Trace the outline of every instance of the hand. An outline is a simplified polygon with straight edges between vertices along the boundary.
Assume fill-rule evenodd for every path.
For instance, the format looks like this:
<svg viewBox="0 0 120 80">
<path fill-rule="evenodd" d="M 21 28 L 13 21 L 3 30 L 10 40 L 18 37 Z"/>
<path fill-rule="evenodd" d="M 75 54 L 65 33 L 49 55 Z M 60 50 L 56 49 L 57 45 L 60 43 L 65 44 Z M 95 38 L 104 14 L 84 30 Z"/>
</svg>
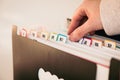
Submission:
<svg viewBox="0 0 120 80">
<path fill-rule="evenodd" d="M 70 26 L 68 27 L 68 31 L 69 39 L 72 41 L 77 41 L 84 36 L 89 33 L 92 33 L 97 30 L 103 29 L 102 24 L 100 17 L 100 7 L 99 9 L 100 5 L 100 0 L 83 0 L 82 4 L 80 6 L 76 11 L 73 16 Z"/>
</svg>

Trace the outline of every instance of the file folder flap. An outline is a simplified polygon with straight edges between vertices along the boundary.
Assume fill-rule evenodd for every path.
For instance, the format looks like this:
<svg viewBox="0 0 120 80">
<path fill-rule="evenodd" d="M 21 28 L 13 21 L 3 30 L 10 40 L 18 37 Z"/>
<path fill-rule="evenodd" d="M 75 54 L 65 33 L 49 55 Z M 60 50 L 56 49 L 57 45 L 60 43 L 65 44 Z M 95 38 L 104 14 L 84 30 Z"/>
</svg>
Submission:
<svg viewBox="0 0 120 80">
<path fill-rule="evenodd" d="M 109 76 L 109 80 L 120 80 L 120 61 L 116 59 L 112 58 L 111 60 L 110 69 Z"/>
<path fill-rule="evenodd" d="M 13 41 L 13 53 L 14 75 L 14 80 L 38 80 L 38 72 L 39 68 L 43 68 L 45 71 L 49 71 L 51 74 L 55 74 L 56 75 L 60 78 L 63 78 L 65 80 L 95 80 L 96 78 L 96 64 L 78 57 L 71 54 L 65 52 L 52 47 L 44 44 L 42 43 L 36 42 L 38 41 L 28 39 L 17 35 L 16 32 L 16 27 L 13 28 L 13 33 L 12 37 Z"/>
</svg>

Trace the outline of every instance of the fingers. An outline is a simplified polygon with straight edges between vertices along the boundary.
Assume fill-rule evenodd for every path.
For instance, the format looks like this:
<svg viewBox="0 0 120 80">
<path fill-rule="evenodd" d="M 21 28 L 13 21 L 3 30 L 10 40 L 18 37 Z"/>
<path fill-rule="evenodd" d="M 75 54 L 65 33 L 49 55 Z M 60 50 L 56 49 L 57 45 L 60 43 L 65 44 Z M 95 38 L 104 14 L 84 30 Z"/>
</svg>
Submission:
<svg viewBox="0 0 120 80">
<path fill-rule="evenodd" d="M 80 40 L 80 38 L 82 38 L 82 37 L 93 30 L 91 29 L 92 28 L 90 24 L 90 20 L 87 21 L 82 25 L 75 29 L 69 36 L 69 38 L 71 41 L 77 41 Z M 90 27 L 91 27 L 91 28 Z"/>
<path fill-rule="evenodd" d="M 79 26 L 79 22 L 81 22 L 75 19 L 72 19 L 70 26 L 68 28 L 68 35 L 69 35 Z"/>
<path fill-rule="evenodd" d="M 70 26 L 68 28 L 68 35 L 70 35 L 79 25 L 80 27 L 80 23 L 81 25 L 83 21 L 81 21 L 84 17 L 85 15 L 84 10 L 83 10 L 79 8 L 74 15 L 71 22 Z"/>
</svg>

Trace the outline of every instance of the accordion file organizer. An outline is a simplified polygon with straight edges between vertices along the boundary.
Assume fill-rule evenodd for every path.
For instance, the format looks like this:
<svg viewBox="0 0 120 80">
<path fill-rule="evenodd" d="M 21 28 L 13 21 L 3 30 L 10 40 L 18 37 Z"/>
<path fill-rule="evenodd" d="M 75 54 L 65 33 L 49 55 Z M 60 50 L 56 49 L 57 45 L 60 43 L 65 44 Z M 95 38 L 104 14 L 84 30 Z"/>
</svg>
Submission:
<svg viewBox="0 0 120 80">
<path fill-rule="evenodd" d="M 49 71 L 52 75 L 56 75 L 59 79 L 64 80 L 104 80 L 108 79 L 109 75 L 109 72 L 110 62 L 112 58 L 119 59 L 120 59 L 120 54 L 119 50 L 114 50 L 106 48 L 102 49 L 98 48 L 92 48 L 87 46 L 81 45 L 79 45 L 73 42 L 69 42 L 69 44 L 62 43 L 56 42 L 52 42 L 48 40 L 40 39 L 39 40 L 35 39 L 31 39 L 17 35 L 17 26 L 14 26 L 13 29 L 12 34 L 13 54 L 14 76 L 14 80 L 39 80 L 39 75 L 38 73 L 40 68 L 44 69 L 45 72 Z M 104 69 L 105 73 L 104 72 L 100 72 Z M 103 78 L 104 77 L 106 78 Z"/>
</svg>

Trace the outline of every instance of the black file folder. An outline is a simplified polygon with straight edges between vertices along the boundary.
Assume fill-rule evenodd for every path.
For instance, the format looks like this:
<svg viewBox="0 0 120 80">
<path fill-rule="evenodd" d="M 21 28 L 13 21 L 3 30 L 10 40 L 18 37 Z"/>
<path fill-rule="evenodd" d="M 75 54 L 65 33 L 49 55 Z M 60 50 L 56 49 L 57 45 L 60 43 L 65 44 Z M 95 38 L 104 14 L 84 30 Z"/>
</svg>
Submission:
<svg viewBox="0 0 120 80">
<path fill-rule="evenodd" d="M 19 36 L 16 33 L 17 27 L 13 27 L 12 35 L 13 53 L 14 76 L 14 80 L 38 80 L 38 72 L 39 68 L 43 68 L 46 71 L 52 72 L 51 73 L 56 75 L 60 78 L 63 78 L 65 80 L 95 80 L 96 78 L 96 64 L 87 60 L 81 58 L 68 53 L 52 47 L 36 41 L 34 40 L 33 40 Z"/>
</svg>

